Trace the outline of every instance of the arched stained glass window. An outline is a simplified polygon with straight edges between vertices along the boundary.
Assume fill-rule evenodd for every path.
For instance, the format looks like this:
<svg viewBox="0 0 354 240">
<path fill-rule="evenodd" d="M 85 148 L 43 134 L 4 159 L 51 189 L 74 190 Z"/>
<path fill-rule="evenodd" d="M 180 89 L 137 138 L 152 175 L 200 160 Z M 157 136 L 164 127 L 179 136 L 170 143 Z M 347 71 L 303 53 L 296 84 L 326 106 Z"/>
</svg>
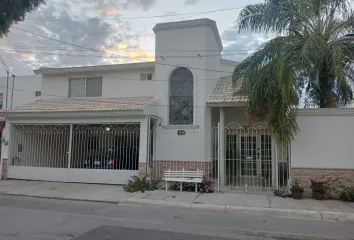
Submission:
<svg viewBox="0 0 354 240">
<path fill-rule="evenodd" d="M 169 123 L 173 125 L 192 125 L 193 123 L 193 76 L 190 70 L 184 67 L 180 67 L 173 72 L 170 77 L 169 84 Z"/>
</svg>

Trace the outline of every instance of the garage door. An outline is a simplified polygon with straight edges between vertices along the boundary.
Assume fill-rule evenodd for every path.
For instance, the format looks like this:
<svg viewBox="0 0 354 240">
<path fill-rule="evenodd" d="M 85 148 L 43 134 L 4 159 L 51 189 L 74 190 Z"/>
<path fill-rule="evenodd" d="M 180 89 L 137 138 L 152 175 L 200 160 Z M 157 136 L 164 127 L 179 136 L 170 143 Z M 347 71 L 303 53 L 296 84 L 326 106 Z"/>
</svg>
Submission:
<svg viewBox="0 0 354 240">
<path fill-rule="evenodd" d="M 8 169 L 8 178 L 20 179 L 72 182 L 101 183 L 110 184 L 125 184 L 133 175 L 138 175 L 140 132 L 139 124 L 120 125 L 116 124 L 106 125 L 97 124 L 85 125 L 69 125 L 12 125 L 10 145 L 10 158 Z"/>
</svg>

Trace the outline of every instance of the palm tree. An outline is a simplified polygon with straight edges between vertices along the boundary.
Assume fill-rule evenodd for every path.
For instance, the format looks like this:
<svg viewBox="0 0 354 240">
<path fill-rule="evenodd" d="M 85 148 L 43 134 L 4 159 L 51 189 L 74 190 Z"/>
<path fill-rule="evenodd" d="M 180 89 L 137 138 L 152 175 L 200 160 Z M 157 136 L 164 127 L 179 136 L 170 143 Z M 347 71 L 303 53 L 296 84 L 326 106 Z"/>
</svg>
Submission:
<svg viewBox="0 0 354 240">
<path fill-rule="evenodd" d="M 234 81 L 242 81 L 244 89 L 249 98 L 248 111 L 254 118 L 267 119 L 269 126 L 282 142 L 290 142 L 300 130 L 296 121 L 296 112 L 301 98 L 305 100 L 306 105 L 312 104 L 322 108 L 347 106 L 353 98 L 352 84 L 354 80 L 354 23 L 353 0 L 264 0 L 266 2 L 247 6 L 241 11 L 237 22 L 237 26 L 240 32 L 246 30 L 275 33 L 279 36 L 266 43 L 256 52 L 250 56 L 237 66 L 234 71 Z"/>
</svg>

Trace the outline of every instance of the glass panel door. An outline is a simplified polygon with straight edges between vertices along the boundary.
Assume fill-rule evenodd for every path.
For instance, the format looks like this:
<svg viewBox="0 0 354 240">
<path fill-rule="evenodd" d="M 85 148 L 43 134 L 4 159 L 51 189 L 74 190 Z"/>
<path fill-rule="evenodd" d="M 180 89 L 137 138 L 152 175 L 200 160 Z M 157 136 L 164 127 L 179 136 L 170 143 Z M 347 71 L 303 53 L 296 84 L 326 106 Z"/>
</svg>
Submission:
<svg viewBox="0 0 354 240">
<path fill-rule="evenodd" d="M 260 138 L 260 162 L 261 172 L 263 179 L 269 182 L 272 177 L 272 145 L 271 136 L 269 135 L 261 135 Z"/>
<path fill-rule="evenodd" d="M 241 175 L 256 176 L 257 176 L 257 137 L 255 136 L 241 136 Z"/>
</svg>

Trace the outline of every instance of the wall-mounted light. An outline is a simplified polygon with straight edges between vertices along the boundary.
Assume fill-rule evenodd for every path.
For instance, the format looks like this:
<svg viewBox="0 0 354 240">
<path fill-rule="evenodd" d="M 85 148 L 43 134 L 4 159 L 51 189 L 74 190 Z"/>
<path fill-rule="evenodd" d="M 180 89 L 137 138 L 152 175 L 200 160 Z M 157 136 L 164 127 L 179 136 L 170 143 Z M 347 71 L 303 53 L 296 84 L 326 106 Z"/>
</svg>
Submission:
<svg viewBox="0 0 354 240">
<path fill-rule="evenodd" d="M 106 131 L 110 131 L 112 129 L 110 127 L 106 127 L 105 129 Z"/>
</svg>

